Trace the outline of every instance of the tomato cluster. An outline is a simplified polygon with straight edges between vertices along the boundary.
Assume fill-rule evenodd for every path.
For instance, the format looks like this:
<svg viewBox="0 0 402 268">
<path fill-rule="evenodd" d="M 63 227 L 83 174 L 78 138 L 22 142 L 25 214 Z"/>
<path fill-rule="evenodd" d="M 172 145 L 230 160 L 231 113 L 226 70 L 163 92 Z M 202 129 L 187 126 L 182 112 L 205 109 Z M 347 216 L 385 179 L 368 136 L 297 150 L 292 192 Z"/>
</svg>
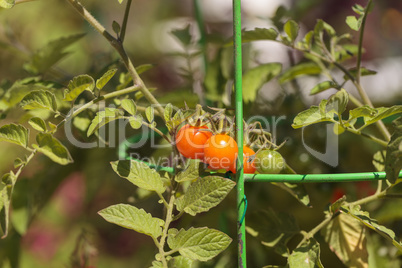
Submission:
<svg viewBox="0 0 402 268">
<path fill-rule="evenodd" d="M 209 168 L 218 170 L 222 169 L 236 173 L 236 162 L 238 154 L 238 146 L 235 140 L 229 135 L 224 133 L 214 134 L 212 132 L 207 126 L 193 126 L 189 124 L 186 124 L 178 131 L 175 139 L 177 148 L 180 153 L 187 158 L 195 159 L 199 159 L 208 164 Z M 285 163 L 282 157 L 278 152 L 270 150 L 261 150 L 256 154 L 249 146 L 243 146 L 243 169 L 244 173 L 254 174 L 256 171 L 267 174 L 272 173 L 279 173 L 283 168 Z"/>
</svg>

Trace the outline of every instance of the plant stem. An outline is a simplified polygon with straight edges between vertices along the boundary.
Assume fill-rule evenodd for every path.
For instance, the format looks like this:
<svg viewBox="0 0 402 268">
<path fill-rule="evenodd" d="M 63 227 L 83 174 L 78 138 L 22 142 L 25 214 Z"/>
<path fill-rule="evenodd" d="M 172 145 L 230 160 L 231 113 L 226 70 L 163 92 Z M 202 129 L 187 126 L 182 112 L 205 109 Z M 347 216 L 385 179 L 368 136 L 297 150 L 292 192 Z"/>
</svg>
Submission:
<svg viewBox="0 0 402 268">
<path fill-rule="evenodd" d="M 131 7 L 132 0 L 127 0 L 127 2 L 124 15 L 123 21 L 120 33 L 120 40 L 122 44 L 124 41 L 127 25 L 129 15 L 130 11 L 130 7 Z"/>
<path fill-rule="evenodd" d="M 330 217 L 328 217 L 325 219 L 310 231 L 309 232 L 304 234 L 304 238 L 301 241 L 297 246 L 296 248 L 300 247 L 302 244 L 312 237 L 319 231 L 324 227 L 332 220 L 340 214 L 340 212 L 338 211 L 335 213 Z"/>
<path fill-rule="evenodd" d="M 388 142 L 380 139 L 374 136 L 364 133 L 361 132 L 351 128 L 346 128 L 346 130 L 352 133 L 363 136 L 364 137 L 368 138 L 373 141 L 387 148 Z"/>
<path fill-rule="evenodd" d="M 130 59 L 127 55 L 120 40 L 118 40 L 111 35 L 95 18 L 91 15 L 79 1 L 75 0 L 67 0 L 84 19 L 90 24 L 102 35 L 103 35 L 116 50 L 119 54 L 132 78 L 135 86 L 142 92 L 144 96 L 158 111 L 160 115 L 164 115 L 164 110 L 160 104 L 145 85 L 135 69 L 134 65 Z"/>
<path fill-rule="evenodd" d="M 167 265 L 166 257 L 165 259 L 166 254 L 164 250 L 164 246 L 166 241 L 168 231 L 170 223 L 172 222 L 174 205 L 175 199 L 175 195 L 174 190 L 171 194 L 171 196 L 167 209 L 167 213 L 165 223 L 163 230 L 163 232 L 161 238 L 159 242 L 159 252 L 161 256 L 161 261 L 163 265 L 164 268 L 165 268 L 169 267 Z"/>
<path fill-rule="evenodd" d="M 157 193 L 161 200 L 162 200 L 165 207 L 168 208 L 169 206 L 167 202 L 161 193 L 157 192 L 159 193 Z"/>
</svg>

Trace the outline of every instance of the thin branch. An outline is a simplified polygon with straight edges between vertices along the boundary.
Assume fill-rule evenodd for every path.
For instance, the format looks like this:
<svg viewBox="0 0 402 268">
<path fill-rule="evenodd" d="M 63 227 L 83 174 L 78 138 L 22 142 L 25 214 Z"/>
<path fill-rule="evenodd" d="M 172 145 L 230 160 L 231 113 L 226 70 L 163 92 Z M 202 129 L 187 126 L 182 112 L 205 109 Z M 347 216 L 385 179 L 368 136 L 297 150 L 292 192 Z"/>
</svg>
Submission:
<svg viewBox="0 0 402 268">
<path fill-rule="evenodd" d="M 127 25 L 130 9 L 132 1 L 133 0 L 127 0 L 127 2 L 125 10 L 124 17 L 120 33 L 120 38 L 122 44 L 124 41 Z"/>
</svg>

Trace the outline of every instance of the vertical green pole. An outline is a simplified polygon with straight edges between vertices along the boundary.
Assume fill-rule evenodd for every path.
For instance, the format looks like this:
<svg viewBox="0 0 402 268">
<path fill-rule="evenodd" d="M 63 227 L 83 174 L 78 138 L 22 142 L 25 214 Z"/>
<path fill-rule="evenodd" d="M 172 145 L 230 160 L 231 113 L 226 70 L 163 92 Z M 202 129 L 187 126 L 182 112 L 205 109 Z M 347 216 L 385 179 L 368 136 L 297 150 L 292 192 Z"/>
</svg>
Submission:
<svg viewBox="0 0 402 268">
<path fill-rule="evenodd" d="M 238 267 L 246 267 L 246 248 L 245 225 L 244 215 L 245 211 L 244 179 L 243 168 L 243 112 L 242 89 L 242 56 L 241 33 L 241 0 L 233 0 L 233 12 L 234 60 L 234 86 L 235 92 L 236 124 L 236 136 L 238 147 L 237 172 L 237 203 L 238 213 L 237 224 L 238 246 Z"/>
</svg>

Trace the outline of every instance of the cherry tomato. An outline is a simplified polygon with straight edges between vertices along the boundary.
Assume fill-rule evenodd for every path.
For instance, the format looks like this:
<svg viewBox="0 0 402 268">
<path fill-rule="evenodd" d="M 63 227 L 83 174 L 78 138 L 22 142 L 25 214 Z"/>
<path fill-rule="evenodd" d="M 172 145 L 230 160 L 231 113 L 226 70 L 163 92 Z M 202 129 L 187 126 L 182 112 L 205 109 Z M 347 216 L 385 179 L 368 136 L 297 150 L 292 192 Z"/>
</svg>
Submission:
<svg viewBox="0 0 402 268">
<path fill-rule="evenodd" d="M 176 140 L 175 140 L 177 148 L 180 153 L 187 158 L 195 159 L 199 159 L 204 160 L 204 145 L 206 142 L 213 134 L 209 131 L 207 126 L 201 126 L 197 127 L 186 124 L 179 130 L 176 136 Z"/>
<path fill-rule="evenodd" d="M 256 168 L 254 163 L 254 159 L 253 161 L 248 161 L 250 160 L 250 156 L 254 155 L 255 153 L 251 148 L 247 146 L 243 146 L 243 172 L 245 173 L 252 174 L 256 172 Z M 236 161 L 235 164 L 229 169 L 234 173 L 236 173 Z"/>
<path fill-rule="evenodd" d="M 208 163 L 210 168 L 215 169 L 224 169 L 228 170 L 232 167 L 236 160 L 236 157 L 238 150 L 236 141 L 233 138 L 226 134 L 218 134 L 214 135 L 206 141 L 204 151 L 205 162 Z"/>
<path fill-rule="evenodd" d="M 281 172 L 281 170 L 283 170 L 285 166 L 285 162 L 282 156 L 279 152 L 271 150 L 262 150 L 256 154 L 254 162 L 256 167 L 257 171 L 263 174 L 277 174 Z"/>
</svg>

